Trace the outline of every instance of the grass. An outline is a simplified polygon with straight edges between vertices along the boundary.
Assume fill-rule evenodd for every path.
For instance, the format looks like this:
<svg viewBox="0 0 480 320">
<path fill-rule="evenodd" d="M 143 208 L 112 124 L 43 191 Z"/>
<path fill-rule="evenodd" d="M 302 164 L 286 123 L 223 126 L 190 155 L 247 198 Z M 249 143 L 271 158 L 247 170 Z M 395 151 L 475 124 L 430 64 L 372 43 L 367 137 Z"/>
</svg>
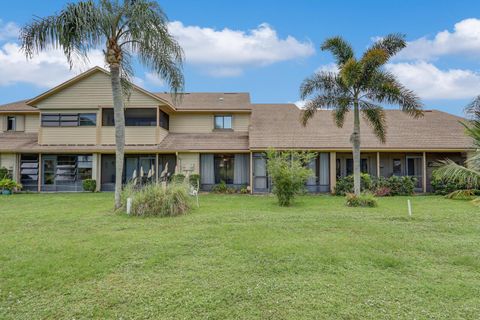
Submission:
<svg viewBox="0 0 480 320">
<path fill-rule="evenodd" d="M 51 194 L 0 196 L 0 319 L 81 319 L 104 318 L 143 319 L 151 318 L 172 319 L 311 319 L 315 318 L 358 319 L 474 319 L 480 318 L 480 210 L 468 202 L 450 200 L 439 197 L 412 197 L 413 219 L 407 216 L 406 197 L 380 198 L 378 208 L 345 208 L 343 198 L 323 196 L 302 196 L 289 208 L 280 208 L 273 197 L 226 195 L 202 195 L 200 201 L 202 207 L 185 216 L 170 218 L 136 218 L 112 213 L 112 193 L 94 194 Z"/>
</svg>

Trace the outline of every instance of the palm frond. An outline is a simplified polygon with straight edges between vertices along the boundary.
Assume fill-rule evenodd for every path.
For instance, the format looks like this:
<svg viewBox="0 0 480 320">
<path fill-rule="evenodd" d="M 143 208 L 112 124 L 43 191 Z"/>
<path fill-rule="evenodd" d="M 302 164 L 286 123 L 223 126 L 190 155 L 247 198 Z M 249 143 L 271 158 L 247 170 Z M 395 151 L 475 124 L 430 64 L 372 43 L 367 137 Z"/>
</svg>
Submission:
<svg viewBox="0 0 480 320">
<path fill-rule="evenodd" d="M 381 70 L 377 70 L 372 73 L 369 80 L 365 84 L 363 88 L 366 92 L 365 97 L 377 103 L 386 103 L 390 105 L 396 105 L 400 106 L 400 109 L 415 118 L 423 116 L 423 106 L 419 97 L 412 91 L 401 85 L 391 73 Z"/>
<path fill-rule="evenodd" d="M 322 71 L 316 73 L 310 77 L 306 78 L 302 83 L 300 87 L 300 95 L 301 99 L 305 99 L 313 93 L 315 92 L 320 95 L 335 95 L 340 94 L 344 95 L 348 89 L 344 86 L 340 79 L 339 75 L 333 72 Z"/>
<path fill-rule="evenodd" d="M 152 70 L 167 82 L 172 91 L 173 98 L 177 99 L 177 93 L 183 91 L 184 85 L 184 80 L 182 66 L 184 59 L 184 53 L 181 47 L 174 37 L 168 31 L 168 19 L 157 3 L 152 1 L 135 1 L 125 7 L 125 28 L 119 31 L 121 35 L 119 41 L 119 45 L 126 51 L 136 55 L 143 65 Z"/>
<path fill-rule="evenodd" d="M 466 114 L 471 117 L 475 120 L 480 121 L 480 95 L 476 97 L 475 97 L 473 101 L 468 104 L 465 109 Z"/>
<path fill-rule="evenodd" d="M 99 22 L 101 19 L 97 5 L 92 1 L 85 1 L 77 3 L 70 3 L 59 14 L 43 18 L 37 18 L 31 23 L 22 28 L 20 32 L 20 37 L 22 44 L 21 48 L 28 58 L 32 58 L 34 54 L 49 48 L 62 49 L 71 68 L 77 58 L 86 61 L 88 51 L 97 47 L 104 42 L 105 37 L 99 27 Z"/>
<path fill-rule="evenodd" d="M 350 98 L 345 96 L 340 96 L 340 97 L 332 95 L 317 95 L 312 99 L 306 102 L 305 107 L 302 111 L 300 116 L 300 120 L 303 126 L 306 126 L 309 120 L 313 117 L 317 110 L 322 109 L 334 109 L 335 111 L 339 108 L 345 111 L 339 111 L 343 116 L 345 112 L 347 112 L 350 105 Z M 343 120 L 341 122 L 343 125 Z"/>
<path fill-rule="evenodd" d="M 406 47 L 406 42 L 404 34 L 397 33 L 393 33 L 381 38 L 372 45 L 370 49 L 366 51 L 366 55 L 371 50 L 375 50 L 380 49 L 384 51 L 388 54 L 388 58 L 393 56 Z"/>
<path fill-rule="evenodd" d="M 360 103 L 361 111 L 363 116 L 368 122 L 372 128 L 375 134 L 382 143 L 386 143 L 386 131 L 387 127 L 385 115 L 385 112 L 382 107 L 374 104 L 367 101 L 361 101 Z"/>
<path fill-rule="evenodd" d="M 465 133 L 473 139 L 474 145 L 478 148 L 480 148 L 480 119 L 478 120 L 473 120 L 466 122 L 460 122 L 465 128 Z"/>
<path fill-rule="evenodd" d="M 480 185 L 480 172 L 474 169 L 467 166 L 462 166 L 449 159 L 438 162 L 441 165 L 435 171 L 435 175 L 440 178 L 448 181 L 452 181 L 464 184 L 475 186 Z"/>
<path fill-rule="evenodd" d="M 354 54 L 353 49 L 349 43 L 345 41 L 341 36 L 337 36 L 330 38 L 326 39 L 321 46 L 321 50 L 326 51 L 330 51 L 335 58 L 338 65 L 341 66 L 347 62 L 350 59 L 354 58 Z"/>
</svg>

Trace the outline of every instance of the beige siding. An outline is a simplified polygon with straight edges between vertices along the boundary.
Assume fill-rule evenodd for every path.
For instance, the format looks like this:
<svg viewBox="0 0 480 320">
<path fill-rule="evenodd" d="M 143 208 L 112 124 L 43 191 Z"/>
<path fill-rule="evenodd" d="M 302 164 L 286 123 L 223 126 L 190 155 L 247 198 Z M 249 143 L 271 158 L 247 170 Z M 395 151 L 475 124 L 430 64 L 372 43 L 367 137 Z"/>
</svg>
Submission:
<svg viewBox="0 0 480 320">
<path fill-rule="evenodd" d="M 250 114 L 234 114 L 233 117 L 233 127 L 234 131 L 245 132 L 249 130 L 250 120 Z"/>
<path fill-rule="evenodd" d="M 174 114 L 170 116 L 170 132 L 177 133 L 207 133 L 213 131 L 213 114 L 209 114 L 187 113 L 185 114 Z"/>
<path fill-rule="evenodd" d="M 138 145 L 147 144 L 157 144 L 156 131 L 156 127 L 126 127 L 126 133 L 125 131 L 126 140 L 126 144 L 134 144 Z M 101 144 L 111 145 L 115 144 L 115 127 L 101 127 Z M 166 136 L 165 130 L 159 132 L 159 137 L 163 136 L 162 139 Z"/>
<path fill-rule="evenodd" d="M 178 167 L 177 170 L 182 173 L 189 172 L 198 174 L 199 172 L 199 153 L 180 153 L 178 154 L 177 163 Z"/>
<path fill-rule="evenodd" d="M 214 128 L 214 117 L 215 113 L 208 114 L 190 113 L 178 113 L 170 116 L 170 131 L 176 133 L 206 133 L 211 132 Z M 233 130 L 236 131 L 247 132 L 250 124 L 250 114 L 232 114 Z"/>
<path fill-rule="evenodd" d="M 54 94 L 39 102 L 37 106 L 41 109 L 74 109 L 95 108 L 100 105 L 105 106 L 113 106 L 110 77 L 102 72 L 96 72 L 90 76 Z M 142 106 L 156 106 L 162 103 L 151 97 L 136 89 L 132 89 L 130 100 L 126 105 L 131 107 Z"/>
<path fill-rule="evenodd" d="M 0 167 L 4 167 L 8 169 L 13 171 L 15 168 L 16 161 L 16 157 L 15 154 L 7 153 L 2 153 L 4 154 L 0 154 Z"/>
<path fill-rule="evenodd" d="M 40 138 L 41 144 L 48 145 L 55 145 L 57 144 L 64 145 L 68 144 L 73 145 L 79 144 L 80 145 L 86 145 L 84 144 L 92 145 L 96 144 L 96 127 L 43 127 L 40 133 Z"/>
<path fill-rule="evenodd" d="M 6 130 L 6 120 L 7 122 L 6 117 L 8 116 L 4 115 L 0 115 L 0 132 L 2 132 Z"/>
<path fill-rule="evenodd" d="M 37 133 L 39 130 L 40 123 L 39 119 L 39 115 L 35 114 L 31 115 L 26 115 L 25 118 L 25 132 L 28 133 Z"/>
<path fill-rule="evenodd" d="M 23 115 L 15 115 L 15 120 L 16 126 L 15 131 L 23 132 L 25 129 L 25 116 Z"/>
</svg>

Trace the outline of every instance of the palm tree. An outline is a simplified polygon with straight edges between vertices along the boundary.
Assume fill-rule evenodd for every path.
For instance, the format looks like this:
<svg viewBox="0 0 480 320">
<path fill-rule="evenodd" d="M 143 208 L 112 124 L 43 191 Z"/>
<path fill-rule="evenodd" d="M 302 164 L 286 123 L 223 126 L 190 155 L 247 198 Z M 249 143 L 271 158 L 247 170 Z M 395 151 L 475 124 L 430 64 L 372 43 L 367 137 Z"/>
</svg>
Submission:
<svg viewBox="0 0 480 320">
<path fill-rule="evenodd" d="M 114 111 L 116 154 L 115 209 L 121 206 L 120 198 L 124 157 L 125 133 L 124 106 L 124 99 L 128 99 L 130 87 L 129 79 L 133 76 L 132 59 L 137 58 L 140 63 L 154 71 L 168 83 L 174 96 L 183 90 L 184 80 L 182 70 L 183 56 L 183 50 L 174 38 L 169 34 L 167 26 L 168 19 L 157 2 L 145 0 L 125 0 L 121 1 L 108 0 L 84 1 L 68 4 L 63 10 L 56 14 L 45 18 L 37 18 L 31 23 L 22 28 L 21 33 L 22 48 L 28 59 L 49 47 L 62 49 L 69 63 L 71 69 L 78 58 L 87 59 L 89 50 L 104 47 L 105 62 L 110 71 Z"/>
<path fill-rule="evenodd" d="M 450 182 L 452 182 L 467 186 L 472 189 L 480 187 L 480 95 L 473 100 L 473 101 L 466 109 L 467 115 L 471 116 L 470 121 L 461 123 L 465 126 L 467 135 L 472 137 L 474 145 L 478 150 L 468 157 L 464 165 L 460 165 L 449 159 L 443 160 L 438 163 L 440 166 L 435 171 L 435 176 Z M 480 197 L 475 200 L 475 204 L 480 204 Z"/>
<path fill-rule="evenodd" d="M 418 97 L 410 90 L 401 85 L 394 76 L 383 68 L 390 58 L 406 46 L 404 36 L 397 34 L 390 34 L 374 43 L 363 55 L 360 59 L 356 59 L 351 45 L 340 37 L 329 38 L 322 44 L 321 49 L 330 51 L 335 58 L 338 72 L 321 71 L 304 80 L 300 89 L 301 99 L 308 99 L 302 114 L 301 122 L 305 126 L 314 115 L 318 109 L 333 109 L 333 115 L 335 123 L 339 127 L 343 126 L 346 114 L 353 109 L 354 115 L 354 125 L 350 140 L 353 146 L 354 178 L 354 191 L 356 195 L 360 195 L 360 112 L 369 124 L 380 141 L 384 143 L 386 139 L 386 127 L 384 110 L 380 104 L 399 105 L 401 110 L 414 117 L 423 116 L 422 105 Z"/>
</svg>

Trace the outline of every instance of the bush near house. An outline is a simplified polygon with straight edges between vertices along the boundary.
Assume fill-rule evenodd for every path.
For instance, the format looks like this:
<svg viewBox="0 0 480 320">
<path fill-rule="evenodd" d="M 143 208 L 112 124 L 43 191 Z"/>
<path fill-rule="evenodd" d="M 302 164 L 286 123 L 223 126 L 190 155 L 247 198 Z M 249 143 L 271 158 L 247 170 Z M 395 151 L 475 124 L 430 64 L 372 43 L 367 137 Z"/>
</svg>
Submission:
<svg viewBox="0 0 480 320">
<path fill-rule="evenodd" d="M 11 178 L 10 174 L 8 169 L 4 167 L 0 167 L 0 180 L 2 180 L 6 178 Z"/>
<path fill-rule="evenodd" d="M 431 181 L 431 185 L 434 193 L 438 195 L 447 195 L 453 192 L 461 190 L 472 190 L 476 193 L 480 193 L 480 186 L 476 185 L 473 185 L 462 182 L 455 181 L 450 179 L 443 179 L 439 177 L 434 173 Z"/>
<path fill-rule="evenodd" d="M 0 180 L 0 190 L 3 191 L 7 191 L 12 192 L 16 190 L 20 190 L 22 187 L 22 185 L 9 178 L 4 178 Z"/>
<path fill-rule="evenodd" d="M 82 183 L 83 189 L 84 191 L 91 192 L 95 192 L 97 184 L 96 185 L 96 180 L 92 179 L 84 179 Z"/>
<path fill-rule="evenodd" d="M 272 180 L 273 187 L 272 191 L 277 197 L 280 206 L 289 206 L 296 195 L 301 193 L 304 189 L 308 178 L 313 174 L 312 170 L 305 167 L 305 164 L 309 163 L 315 154 L 308 152 L 287 151 L 277 152 L 271 149 L 267 154 L 267 170 Z"/>
<path fill-rule="evenodd" d="M 372 193 L 376 196 L 410 195 L 414 193 L 415 185 L 418 180 L 414 177 L 405 176 L 401 177 L 393 176 L 389 178 L 379 177 L 372 177 L 368 174 L 362 172 L 361 177 L 361 188 L 362 192 L 367 191 Z M 335 189 L 335 195 L 345 195 L 349 193 L 353 193 L 353 176 L 352 175 L 338 179 Z"/>
<path fill-rule="evenodd" d="M 132 205 L 130 214 L 134 216 L 158 216 L 162 217 L 171 216 L 176 216 L 185 214 L 192 208 L 192 200 L 189 194 L 189 186 L 185 183 L 171 183 L 166 186 L 162 186 L 161 184 L 151 183 L 139 188 L 131 184 L 124 187 L 122 194 L 122 206 L 123 210 L 126 210 L 126 206 L 127 198 L 132 198 Z"/>
<path fill-rule="evenodd" d="M 359 196 L 358 196 L 353 193 L 348 193 L 346 196 L 346 205 L 350 207 L 376 207 L 377 205 L 377 201 L 372 193 L 366 192 L 367 193 L 363 193 Z"/>
</svg>

